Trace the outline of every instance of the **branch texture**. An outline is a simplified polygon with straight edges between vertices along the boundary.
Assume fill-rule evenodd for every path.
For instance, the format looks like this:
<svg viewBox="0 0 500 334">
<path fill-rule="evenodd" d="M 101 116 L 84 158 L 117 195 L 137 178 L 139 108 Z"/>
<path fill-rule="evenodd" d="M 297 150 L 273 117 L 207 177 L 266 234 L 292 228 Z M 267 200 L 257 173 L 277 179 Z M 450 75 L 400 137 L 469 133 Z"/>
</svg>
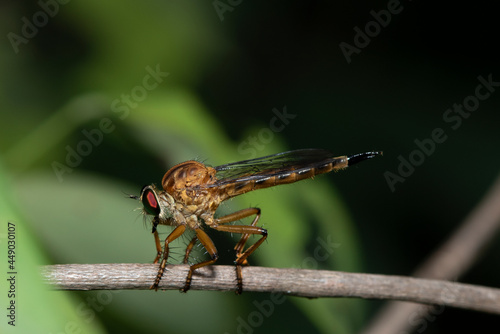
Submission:
<svg viewBox="0 0 500 334">
<path fill-rule="evenodd" d="M 283 293 L 287 295 L 313 298 L 318 297 L 354 297 L 372 299 L 389 299 L 462 308 L 479 311 L 500 314 L 500 289 L 489 288 L 443 281 L 396 276 L 350 273 L 320 270 L 288 269 L 257 267 L 243 267 L 244 282 L 243 291 Z M 70 264 L 66 265 L 50 265 L 42 268 L 42 275 L 45 281 L 56 289 L 63 290 L 110 290 L 125 289 L 142 290 L 149 289 L 157 273 L 158 266 L 154 264 L 89 264 L 85 265 Z M 191 290 L 236 291 L 236 278 L 234 266 L 210 266 L 198 269 L 193 276 Z M 165 290 L 181 289 L 184 285 L 189 265 L 168 265 L 158 288 Z"/>
</svg>

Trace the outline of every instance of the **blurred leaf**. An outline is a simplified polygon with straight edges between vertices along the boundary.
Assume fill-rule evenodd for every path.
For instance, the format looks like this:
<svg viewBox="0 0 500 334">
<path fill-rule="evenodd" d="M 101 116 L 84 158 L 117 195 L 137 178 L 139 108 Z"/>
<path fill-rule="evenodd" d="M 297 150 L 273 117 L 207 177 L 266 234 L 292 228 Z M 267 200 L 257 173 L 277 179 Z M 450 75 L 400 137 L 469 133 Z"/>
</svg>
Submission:
<svg viewBox="0 0 500 334">
<path fill-rule="evenodd" d="M 4 295 L 2 299 L 4 308 L 11 300 L 15 300 L 16 312 L 15 328 L 8 325 L 5 315 L 1 323 L 2 333 L 9 333 L 62 332 L 78 330 L 87 333 L 99 333 L 103 332 L 100 322 L 94 320 L 89 317 L 83 317 L 81 312 L 94 312 L 84 304 L 72 298 L 70 293 L 64 292 L 50 291 L 42 281 L 39 273 L 40 265 L 49 263 L 39 242 L 40 237 L 25 224 L 25 214 L 31 212 L 31 203 L 22 201 L 17 203 L 23 203 L 17 207 L 12 199 L 13 193 L 7 174 L 0 162 L 0 219 L 2 223 L 2 231 L 0 231 L 0 243 L 4 252 L 5 258 L 4 272 L 6 277 L 1 280 L 0 288 Z M 15 223 L 15 270 L 16 274 L 15 289 L 15 298 L 6 298 L 10 288 L 7 284 L 8 272 L 12 271 L 7 266 L 7 241 L 12 239 L 8 238 L 8 223 Z M 38 202 L 48 203 L 39 200 L 46 194 L 41 193 Z M 43 188 L 30 188 L 36 189 L 43 193 Z"/>
</svg>

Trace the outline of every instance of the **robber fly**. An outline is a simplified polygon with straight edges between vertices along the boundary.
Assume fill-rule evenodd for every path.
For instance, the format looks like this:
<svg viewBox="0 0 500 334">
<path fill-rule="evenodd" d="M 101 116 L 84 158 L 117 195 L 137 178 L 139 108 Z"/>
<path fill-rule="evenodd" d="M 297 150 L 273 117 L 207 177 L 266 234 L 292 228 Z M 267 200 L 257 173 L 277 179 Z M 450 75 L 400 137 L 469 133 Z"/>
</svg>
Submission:
<svg viewBox="0 0 500 334">
<path fill-rule="evenodd" d="M 157 253 L 153 263 L 160 263 L 156 278 L 151 288 L 157 290 L 166 266 L 170 244 L 188 229 L 195 230 L 195 235 L 186 248 L 184 263 L 187 263 L 189 254 L 198 240 L 210 255 L 210 259 L 191 265 L 182 291 L 186 292 L 190 288 L 193 272 L 198 268 L 212 264 L 218 260 L 218 252 L 213 242 L 203 228 L 208 227 L 218 231 L 241 234 L 241 238 L 235 247 L 236 255 L 235 261 L 237 282 L 236 293 L 240 294 L 243 288 L 242 265 L 248 265 L 247 258 L 267 239 L 267 230 L 257 225 L 262 211 L 258 208 L 246 208 L 219 218 L 213 217 L 220 203 L 228 199 L 251 191 L 295 182 L 313 177 L 317 175 L 346 168 L 359 162 L 383 154 L 378 151 L 369 152 L 346 156 L 334 156 L 330 151 L 319 149 L 302 149 L 212 167 L 197 161 L 187 161 L 176 165 L 166 172 L 162 180 L 162 190 L 152 185 L 143 187 L 140 196 L 130 196 L 142 202 L 144 214 L 152 215 L 153 232 Z M 157 225 L 169 225 L 176 228 L 165 238 L 163 250 L 157 229 Z M 239 225 L 227 224 L 251 216 L 255 217 L 250 225 Z M 245 245 L 250 235 L 259 235 L 260 239 L 245 250 Z"/>
</svg>

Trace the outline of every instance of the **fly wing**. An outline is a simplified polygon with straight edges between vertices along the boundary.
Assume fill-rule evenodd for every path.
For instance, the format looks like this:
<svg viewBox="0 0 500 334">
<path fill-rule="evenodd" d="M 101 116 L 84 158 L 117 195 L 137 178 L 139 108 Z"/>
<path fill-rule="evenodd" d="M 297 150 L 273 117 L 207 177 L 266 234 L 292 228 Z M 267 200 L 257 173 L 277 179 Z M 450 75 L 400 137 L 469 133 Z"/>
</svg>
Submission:
<svg viewBox="0 0 500 334">
<path fill-rule="evenodd" d="M 205 187 L 216 187 L 229 184 L 250 181 L 259 181 L 276 175 L 283 174 L 305 167 L 318 164 L 334 157 L 330 151 L 319 149 L 303 149 L 299 150 L 289 151 L 272 155 L 227 164 L 215 166 L 217 181 Z"/>
</svg>

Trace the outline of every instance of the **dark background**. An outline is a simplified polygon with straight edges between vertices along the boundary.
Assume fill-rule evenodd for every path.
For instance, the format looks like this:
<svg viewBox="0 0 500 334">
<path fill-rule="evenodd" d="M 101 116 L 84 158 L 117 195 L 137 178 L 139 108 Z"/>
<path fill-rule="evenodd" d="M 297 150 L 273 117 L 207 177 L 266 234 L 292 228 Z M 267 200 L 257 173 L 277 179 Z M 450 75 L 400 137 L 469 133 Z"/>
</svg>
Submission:
<svg viewBox="0 0 500 334">
<path fill-rule="evenodd" d="M 126 202 L 122 192 L 137 193 L 142 185 L 159 181 L 168 167 L 193 157 L 214 165 L 251 158 L 242 148 L 269 128 L 276 109 L 296 116 L 267 142 L 260 138 L 258 156 L 306 147 L 326 148 L 340 155 L 383 149 L 384 156 L 334 175 L 318 177 L 313 182 L 335 187 L 336 203 L 324 210 L 341 207 L 348 217 L 348 239 L 338 238 L 357 262 L 324 268 L 373 273 L 408 275 L 449 237 L 485 194 L 499 171 L 499 87 L 455 129 L 444 118 L 445 112 L 475 92 L 479 76 L 500 82 L 497 11 L 490 2 L 461 2 L 402 1 L 388 23 L 347 61 L 339 45 L 344 42 L 355 46 L 356 27 L 362 30 L 393 1 L 321 2 L 254 1 L 186 3 L 179 1 L 107 2 L 75 1 L 50 7 L 54 15 L 26 42 L 13 47 L 11 32 L 21 36 L 24 22 L 45 8 L 37 2 L 3 1 L 0 5 L 3 39 L 0 55 L 3 81 L 1 85 L 0 142 L 4 178 L 11 186 L 3 189 L 45 255 L 45 262 L 146 262 L 152 260 L 152 239 L 139 222 L 133 203 Z M 237 332 L 238 317 L 246 318 L 255 308 L 251 303 L 268 297 L 249 293 L 237 298 L 227 293 L 222 300 L 213 293 L 191 292 L 184 296 L 172 291 L 160 295 L 166 318 L 174 304 L 184 310 L 185 318 L 158 319 L 158 313 L 134 309 L 134 302 L 143 298 L 139 293 L 129 295 L 127 310 L 138 317 L 125 316 L 123 307 L 112 303 L 91 322 L 91 331 L 162 329 L 166 332 L 189 332 L 197 318 L 221 320 L 213 332 Z M 328 316 L 347 318 L 341 327 L 346 333 L 359 331 L 376 312 L 382 302 L 356 302 L 344 313 L 317 312 L 311 303 L 286 301 L 255 332 L 289 331 L 330 332 Z M 73 177 L 88 185 L 102 185 L 93 194 L 107 190 L 115 199 L 98 203 L 110 211 L 110 220 L 99 221 L 87 196 L 77 204 L 85 219 L 98 225 L 81 233 L 51 214 L 68 209 L 68 217 L 73 217 L 62 197 L 79 187 L 66 180 Z M 115 128 L 61 183 L 54 174 L 53 161 L 65 162 L 66 146 L 76 147 L 83 138 L 81 130 L 97 128 L 103 117 L 111 119 Z M 498 323 L 497 316 L 447 308 L 444 313 L 415 331 L 429 333 L 466 332 Z M 147 66 L 154 69 L 157 64 L 169 75 L 122 121 L 110 103 L 143 82 Z M 496 287 L 500 278 L 498 236 L 460 282 Z M 433 130 L 442 128 L 447 139 L 435 146 L 414 171 L 391 189 L 387 181 L 387 172 L 397 174 L 402 160 L 418 151 L 417 140 L 429 142 Z M 296 240 L 293 233 L 267 219 L 263 222 L 272 234 L 289 238 L 291 250 L 297 241 L 311 251 L 322 228 L 304 209 L 301 221 L 305 237 Z M 305 207 L 297 192 L 315 192 L 294 184 L 281 190 L 267 190 L 270 200 L 283 200 L 283 205 Z M 106 250 L 145 246 L 150 247 L 135 259 L 110 255 Z M 277 217 L 284 217 L 282 206 L 257 195 L 247 205 L 263 205 Z M 75 250 L 70 241 L 83 238 L 90 248 L 102 241 L 102 248 L 95 257 L 85 257 L 87 250 Z M 265 260 L 261 255 L 252 264 L 289 266 L 287 260 Z M 122 245 L 107 234 L 108 230 L 130 237 Z M 221 237 L 217 248 L 230 252 L 232 240 Z M 88 298 L 85 292 L 70 297 L 74 306 Z M 119 233 L 112 212 L 127 220 Z M 272 253 L 281 249 L 271 238 L 264 246 Z M 48 331 L 61 331 L 60 326 L 45 325 Z M 58 240 L 70 238 L 69 245 L 57 245 Z M 230 6 L 221 15 L 215 7 Z M 112 206 L 125 201 L 127 208 Z M 135 233 L 148 241 L 137 241 Z"/>
</svg>

